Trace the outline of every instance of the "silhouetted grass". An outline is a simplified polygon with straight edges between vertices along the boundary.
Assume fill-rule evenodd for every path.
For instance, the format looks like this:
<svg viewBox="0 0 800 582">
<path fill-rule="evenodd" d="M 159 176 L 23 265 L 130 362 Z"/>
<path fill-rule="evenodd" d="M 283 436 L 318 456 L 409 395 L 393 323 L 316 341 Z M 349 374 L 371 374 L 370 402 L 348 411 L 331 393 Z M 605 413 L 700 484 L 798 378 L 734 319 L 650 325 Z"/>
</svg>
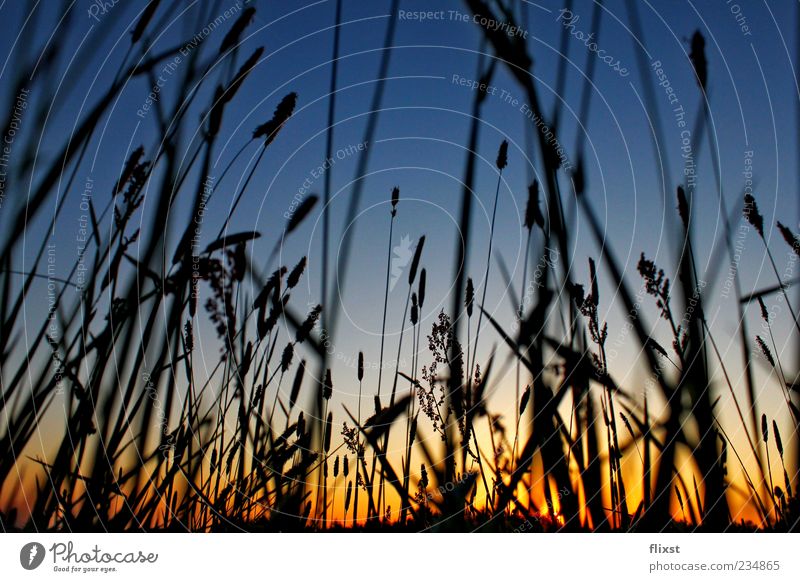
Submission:
<svg viewBox="0 0 800 582">
<path fill-rule="evenodd" d="M 665 269 L 641 254 L 638 280 L 624 271 L 594 209 L 578 146 L 576 170 L 566 173 L 550 142 L 534 127 L 536 149 L 524 155 L 539 164 L 543 180 L 531 182 L 522 233 L 526 243 L 521 297 L 512 305 L 517 327 L 507 330 L 486 302 L 492 267 L 495 222 L 503 170 L 523 157 L 500 139 L 490 236 L 484 249 L 471 239 L 472 197 L 492 194 L 474 191 L 479 160 L 478 137 L 485 94 L 475 94 L 465 164 L 453 279 L 426 267 L 425 235 L 420 238 L 409 269 L 401 329 L 411 322 L 411 367 L 401 366 L 404 333 L 399 336 L 388 404 L 382 391 L 389 290 L 389 256 L 384 290 L 378 380 L 366 377 L 363 352 L 357 354 L 358 409 L 351 412 L 337 400 L 322 334 L 332 335 L 339 309 L 327 290 L 330 276 L 338 290 L 340 273 L 328 273 L 330 175 L 326 176 L 321 304 L 308 308 L 291 299 L 306 276 L 307 257 L 275 266 L 286 239 L 315 214 L 318 198 L 310 194 L 293 210 L 266 261 L 256 262 L 253 246 L 263 233 L 227 231 L 259 165 L 281 133 L 292 131 L 292 115 L 301 97 L 291 91 L 275 103 L 274 115 L 256 128 L 210 187 L 206 181 L 226 130 L 225 112 L 246 89 L 264 49 L 239 62 L 238 45 L 255 13 L 249 6 L 233 24 L 214 55 L 193 51 L 178 90 L 192 100 L 210 94 L 198 135 L 187 144 L 183 137 L 195 130 L 185 102 L 156 104 L 160 132 L 155 143 L 119 153 L 126 161 L 113 191 L 90 201 L 91 226 L 87 247 L 19 347 L 26 306 L 38 301 L 33 284 L 46 270 L 46 238 L 20 272 L 24 226 L 45 213 L 65 175 L 71 186 L 89 146 L 129 77 L 145 75 L 180 48 L 152 56 L 146 50 L 153 20 L 168 9 L 152 1 L 134 26 L 130 46 L 116 79 L 79 120 L 46 169 L 20 165 L 9 189 L 34 184 L 26 205 L 18 205 L 1 244 L 0 303 L 2 386 L 0 405 L 0 526 L 3 530 L 114 531 L 576 531 L 795 530 L 800 516 L 796 461 L 785 447 L 777 422 L 762 412 L 759 432 L 751 343 L 755 342 L 776 379 L 796 433 L 799 415 L 797 374 L 782 348 L 799 338 L 800 327 L 770 246 L 768 230 L 752 195 L 743 200 L 743 215 L 762 240 L 778 285 L 746 298 L 735 280 L 740 326 L 751 303 L 758 302 L 766 334 L 740 336 L 748 399 L 743 409 L 702 308 L 709 299 L 698 277 L 693 238 L 693 191 L 679 185 L 673 232 L 677 261 Z M 628 350 L 640 353 L 653 387 L 617 384 L 610 367 L 599 289 L 601 277 L 611 280 L 634 333 Z M 526 46 L 486 29 L 483 42 L 499 59 L 478 63 L 478 76 L 488 83 L 497 68 L 506 66 L 542 119 Z M 195 236 L 206 205 L 250 146 L 256 147 L 216 238 L 201 249 Z M 570 250 L 571 227 L 563 210 L 567 182 L 601 252 L 582 286 Z M 489 399 L 506 358 L 514 369 L 514 421 L 490 409 Z M 449 312 L 440 311 L 429 330 L 421 320 L 429 276 L 452 286 Z M 701 37 L 694 36 L 691 56 L 703 102 L 698 116 L 715 151 L 705 92 L 708 71 Z M 642 283 L 673 345 L 663 347 L 653 338 L 630 289 Z M 221 348 L 216 362 L 195 362 L 197 328 L 203 317 L 212 323 Z M 775 337 L 766 304 L 779 294 L 795 322 L 789 339 Z M 718 365 L 737 415 L 720 421 L 715 369 Z M 546 264 L 529 309 L 524 301 L 531 257 Z M 745 524 L 727 493 L 738 487 L 759 521 Z M 332 152 L 337 73 L 332 69 L 327 152 Z M 145 239 L 137 227 L 146 193 L 155 223 Z M 790 250 L 800 257 L 798 235 L 781 222 L 775 226 Z M 472 252 L 486 253 L 485 269 L 476 278 L 464 268 Z M 390 197 L 389 255 L 401 190 L 395 187 Z M 383 87 L 378 83 L 366 135 L 374 134 Z M 505 21 L 481 0 L 467 0 L 471 11 Z M 395 18 L 388 25 L 380 79 L 385 78 Z M 723 426 L 733 423 L 745 433 L 744 443 L 732 442 Z M 84 284 L 74 300 L 65 294 L 85 267 Z M 480 362 L 479 341 L 489 334 L 496 344 Z M 357 181 L 347 216 L 356 216 L 362 184 Z M 390 456 L 390 436 L 402 425 L 402 445 Z M 743 485 L 727 476 L 733 457 L 743 475 Z M 642 463 L 637 475 L 623 469 L 630 456 Z M 731 252 L 731 224 L 717 243 Z M 363 415 L 362 398 L 373 396 L 374 410 Z M 63 403 L 65 416 L 55 421 L 47 415 Z M 689 457 L 690 471 L 678 469 L 677 455 Z M 551 246 L 560 252 L 558 266 L 549 260 Z M 653 412 L 652 398 L 664 400 L 663 411 Z M 53 455 L 37 448 L 42 433 Z M 62 215 L 63 199 L 58 203 L 50 226 Z M 473 280 L 484 286 L 477 303 Z M 190 202 L 178 213 L 178 199 Z M 42 117 L 26 123 L 42 127 Z"/>
</svg>

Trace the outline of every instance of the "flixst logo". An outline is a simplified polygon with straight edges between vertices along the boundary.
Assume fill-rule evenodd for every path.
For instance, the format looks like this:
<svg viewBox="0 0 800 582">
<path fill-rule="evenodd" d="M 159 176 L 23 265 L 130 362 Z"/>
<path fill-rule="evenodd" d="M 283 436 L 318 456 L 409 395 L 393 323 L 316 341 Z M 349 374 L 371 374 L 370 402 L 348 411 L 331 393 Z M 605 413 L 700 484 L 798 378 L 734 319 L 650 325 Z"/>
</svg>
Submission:
<svg viewBox="0 0 800 582">
<path fill-rule="evenodd" d="M 23 546 L 20 552 L 20 562 L 23 568 L 27 570 L 33 570 L 41 565 L 45 557 L 46 552 L 44 547 L 42 544 L 35 542 L 30 542 Z"/>
</svg>

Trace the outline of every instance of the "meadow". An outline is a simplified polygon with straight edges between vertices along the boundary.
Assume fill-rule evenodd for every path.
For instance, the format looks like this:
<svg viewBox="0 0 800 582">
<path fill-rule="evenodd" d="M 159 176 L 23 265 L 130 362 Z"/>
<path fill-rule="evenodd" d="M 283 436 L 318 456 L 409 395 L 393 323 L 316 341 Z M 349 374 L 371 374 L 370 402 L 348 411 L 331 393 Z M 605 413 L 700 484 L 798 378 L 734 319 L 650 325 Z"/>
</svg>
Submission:
<svg viewBox="0 0 800 582">
<path fill-rule="evenodd" d="M 68 133 L 48 132 L 47 157 L 36 148 L 57 84 L 58 35 L 13 64 L 3 123 L 5 142 L 0 249 L 0 525 L 1 531 L 470 531 L 493 532 L 620 531 L 796 531 L 800 517 L 800 480 L 797 280 L 791 274 L 800 255 L 800 238 L 792 220 L 771 221 L 760 211 L 758 190 L 745 190 L 732 209 L 718 198 L 724 223 L 712 242 L 710 262 L 699 261 L 697 195 L 709 196 L 684 169 L 669 180 L 665 231 L 676 261 L 658 265 L 654 247 L 638 249 L 635 273 L 624 267 L 586 175 L 584 147 L 563 145 L 554 118 L 543 107 L 530 44 L 508 30 L 524 30 L 528 8 L 523 3 L 466 1 L 458 8 L 478 17 L 483 51 L 475 76 L 486 88 L 503 68 L 526 100 L 527 151 L 498 136 L 491 151 L 479 148 L 484 108 L 492 96 L 478 86 L 472 100 L 463 166 L 451 168 L 464 185 L 453 211 L 457 224 L 451 272 L 431 266 L 438 251 L 427 233 L 396 252 L 402 234 L 396 226 L 408 206 L 403 182 L 383 193 L 379 272 L 370 300 L 380 315 L 379 360 L 371 363 L 358 348 L 345 355 L 349 376 L 334 366 L 331 344 L 343 315 L 337 296 L 356 264 L 350 239 L 339 240 L 330 222 L 331 174 L 324 165 L 296 178 L 308 186 L 280 207 L 281 231 L 233 230 L 228 225 L 247 208 L 256 170 L 290 132 L 305 97 L 291 87 L 266 101 L 271 114 L 245 128 L 230 122 L 258 72 L 265 49 L 240 50 L 260 9 L 246 3 L 223 19 L 217 2 L 201 6 L 198 22 L 216 22 L 217 31 L 169 39 L 170 49 L 151 50 L 151 40 L 179 11 L 179 2 L 164 0 L 145 4 L 120 42 L 128 43 L 113 80 L 93 90 Z M 141 96 L 139 111 L 160 128 L 151 142 L 105 141 L 120 161 L 115 187 L 102 190 L 80 172 L 128 82 L 143 80 L 154 90 Z M 525 242 L 522 275 L 510 273 L 496 246 L 496 220 L 505 172 L 529 157 L 538 171 L 525 192 L 514 192 L 525 205 L 518 231 Z M 690 151 L 718 148 L 706 91 L 715 69 L 703 33 L 687 30 L 687 66 L 696 79 Z M 380 138 L 379 119 L 400 1 L 392 0 L 362 145 Z M 758 244 L 773 282 L 751 292 L 735 267 L 740 229 Z M 48 233 L 65 225 L 69 203 L 79 208 L 78 253 L 68 266 L 58 265 Z M 706 313 L 721 289 L 735 297 L 736 310 L 725 315 L 736 328 L 736 349 L 724 348 Z M 493 171 L 495 190 L 478 194 L 491 216 L 488 237 L 474 235 L 476 173 Z M 331 50 L 331 92 L 325 161 L 338 159 L 333 134 L 340 37 L 337 27 Z M 310 224 L 319 225 L 322 242 L 314 257 L 283 251 Z M 512 317 L 500 317 L 490 306 L 488 281 L 503 281 Z M 434 282 L 449 289 L 445 304 L 431 319 L 421 317 Z M 219 232 L 205 223 L 211 203 L 223 195 L 230 200 Z M 365 186 L 357 180 L 348 189 L 347 225 L 357 219 Z M 577 235 L 594 241 L 602 252 L 578 263 L 571 248 Z M 321 261 L 323 275 L 313 280 L 315 302 L 304 301 L 310 260 Z M 635 360 L 645 375 L 615 374 L 618 353 Z M 566 44 L 588 22 L 553 22 Z M 364 176 L 368 167 L 367 145 L 346 150 Z M 610 303 L 622 311 L 624 326 L 611 327 L 604 317 Z M 587 52 L 587 88 L 603 62 Z M 513 409 L 493 410 L 490 400 L 502 389 Z M 157 95 L 166 82 L 183 98 L 173 104 Z M 236 154 L 220 168 L 216 156 L 230 141 Z M 212 330 L 213 346 L 198 347 L 200 325 Z M 780 416 L 760 403 L 766 393 L 780 402 Z M 338 400 L 341 387 L 357 395 L 356 405 Z M 702 168 L 719 185 L 719 167 Z M 398 312 L 404 321 L 399 334 L 392 330 Z M 342 0 L 334 0 L 339 25 Z"/>
</svg>

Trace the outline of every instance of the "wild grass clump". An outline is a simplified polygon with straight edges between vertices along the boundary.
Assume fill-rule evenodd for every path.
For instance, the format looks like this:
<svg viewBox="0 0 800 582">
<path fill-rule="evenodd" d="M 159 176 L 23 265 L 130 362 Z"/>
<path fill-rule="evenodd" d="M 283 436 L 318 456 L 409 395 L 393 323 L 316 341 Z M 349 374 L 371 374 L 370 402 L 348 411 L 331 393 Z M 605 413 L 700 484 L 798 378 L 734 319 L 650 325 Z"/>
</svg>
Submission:
<svg viewBox="0 0 800 582">
<path fill-rule="evenodd" d="M 327 295 L 328 277 L 343 290 L 324 264 L 320 302 L 300 302 L 314 257 L 289 256 L 286 243 L 317 215 L 318 195 L 306 195 L 271 238 L 259 231 L 228 232 L 259 168 L 292 127 L 301 96 L 293 91 L 273 100 L 273 116 L 254 128 L 211 185 L 208 181 L 223 143 L 240 141 L 230 117 L 261 63 L 263 47 L 240 60 L 239 46 L 254 18 L 255 8 L 243 10 L 216 51 L 194 50 L 176 90 L 190 101 L 206 99 L 199 132 L 185 102 L 156 104 L 159 131 L 153 142 L 119 153 L 121 172 L 111 190 L 90 200 L 87 248 L 54 286 L 46 311 L 38 309 L 37 274 L 47 270 L 46 237 L 32 250 L 22 247 L 24 225 L 44 216 L 51 227 L 65 214 L 57 193 L 74 189 L 76 176 L 129 78 L 147 77 L 179 48 L 153 55 L 146 51 L 165 8 L 152 1 L 132 30 L 132 43 L 118 77 L 82 116 L 47 168 L 19 164 L 8 192 L 33 184 L 27 204 L 2 209 L 11 214 L 0 257 L 0 375 L 0 526 L 3 530 L 104 531 L 531 531 L 796 530 L 800 512 L 798 473 L 798 368 L 787 347 L 800 339 L 790 282 L 781 277 L 771 229 L 751 193 L 741 200 L 741 217 L 755 230 L 776 284 L 745 296 L 736 278 L 737 311 L 758 310 L 760 333 L 740 332 L 742 369 L 760 368 L 770 376 L 756 391 L 749 375 L 744 403 L 706 315 L 715 282 L 699 278 L 694 244 L 694 186 L 677 185 L 677 209 L 670 223 L 679 252 L 674 264 L 650 258 L 655 249 L 643 249 L 634 274 L 622 268 L 595 212 L 578 145 L 574 172 L 568 174 L 549 137 L 536 125 L 525 126 L 538 177 L 517 197 L 528 200 L 519 231 L 525 246 L 520 297 L 512 299 L 513 326 L 504 325 L 505 314 L 491 308 L 490 283 L 504 277 L 511 295 L 515 289 L 496 242 L 497 217 L 504 207 L 505 172 L 524 158 L 507 140 L 499 137 L 495 163 L 480 167 L 477 131 L 486 95 L 475 93 L 453 276 L 436 269 L 425 233 L 418 239 L 397 306 L 389 301 L 395 226 L 405 212 L 399 186 L 384 194 L 388 239 L 377 374 L 358 351 L 354 373 L 339 373 L 323 344 L 334 335 L 340 307 Z M 537 117 L 544 120 L 526 46 L 483 28 L 485 48 L 498 58 L 478 65 L 478 76 L 488 83 L 497 67 L 507 66 Z M 647 383 L 616 379 L 608 342 L 614 326 L 604 319 L 613 300 L 631 316 L 627 350 L 647 374 Z M 563 208 L 573 198 L 600 253 L 587 261 L 574 259 L 571 239 L 577 232 Z M 689 55 L 702 97 L 713 79 L 702 35 L 694 34 Z M 472 195 L 484 197 L 492 207 L 487 244 L 477 246 L 472 235 Z M 200 226 L 210 200 L 228 193 L 231 200 L 216 237 Z M 200 329 L 210 325 L 219 349 L 215 361 L 197 361 Z M 774 228 L 791 253 L 800 258 L 800 237 L 779 221 Z M 449 287 L 451 309 L 437 308 L 429 318 L 432 290 Z M 789 335 L 777 329 L 770 309 L 780 303 L 792 318 Z M 767 410 L 756 397 L 763 392 L 779 396 L 782 410 Z M 344 405 L 336 392 L 358 384 L 355 406 Z M 494 192 L 479 192 L 477 174 L 490 171 Z M 534 294 L 528 295 L 529 266 L 540 263 Z M 481 0 L 467 0 L 470 9 L 485 16 L 493 11 Z M 332 251 L 325 203 L 323 256 Z M 599 293 L 604 277 L 619 292 L 613 299 Z M 42 77 L 33 78 L 44 100 L 54 96 Z M 330 151 L 336 109 L 330 101 L 328 145 Z M 349 216 L 358 214 L 360 184 L 350 201 Z M 469 273 L 469 256 L 477 253 L 482 269 Z M 730 249 L 730 224 L 717 242 Z M 45 117 L 28 120 L 27 127 L 44 128 Z M 242 168 L 238 158 L 249 149 L 253 160 Z M 507 392 L 513 412 L 496 405 Z M 391 47 L 395 16 L 387 28 L 386 47 Z M 395 352 L 393 366 L 385 366 L 384 354 Z M 645 306 L 631 292 L 641 285 Z M 722 398 L 734 413 L 722 417 Z M 240 169 L 244 180 L 225 179 Z M 365 133 L 375 132 L 375 112 Z M 383 81 L 375 87 L 379 105 Z"/>
</svg>

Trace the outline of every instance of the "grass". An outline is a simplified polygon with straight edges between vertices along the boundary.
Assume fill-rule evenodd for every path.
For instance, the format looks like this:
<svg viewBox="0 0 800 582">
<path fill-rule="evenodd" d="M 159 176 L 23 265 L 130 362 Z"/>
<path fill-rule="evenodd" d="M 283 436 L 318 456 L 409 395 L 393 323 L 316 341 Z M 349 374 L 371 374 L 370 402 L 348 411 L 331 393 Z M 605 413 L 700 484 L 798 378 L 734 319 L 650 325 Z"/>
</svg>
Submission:
<svg viewBox="0 0 800 582">
<path fill-rule="evenodd" d="M 781 277 L 770 232 L 751 194 L 741 200 L 742 217 L 758 234 L 776 280 L 774 286 L 744 297 L 737 277 L 735 289 L 741 324 L 748 309 L 758 306 L 764 332 L 739 337 L 743 370 L 766 364 L 785 404 L 793 436 L 784 446 L 778 419 L 760 413 L 751 372 L 747 376 L 747 402 L 742 403 L 703 309 L 719 280 L 700 284 L 694 246 L 694 188 L 676 187 L 674 226 L 677 262 L 664 269 L 641 253 L 638 277 L 624 272 L 595 212 L 581 162 L 566 173 L 547 136 L 533 124 L 530 157 L 538 159 L 541 181 L 532 182 L 521 236 L 526 242 L 522 294 L 511 306 L 518 325 L 508 330 L 488 308 L 497 206 L 504 169 L 521 159 L 500 139 L 490 237 L 483 248 L 470 237 L 480 121 L 486 94 L 475 93 L 459 213 L 461 229 L 453 278 L 425 266 L 431 251 L 421 236 L 409 268 L 401 329 L 411 324 L 412 365 L 401 364 L 404 334 L 397 339 L 397 357 L 384 372 L 384 353 L 394 339 L 385 332 L 389 305 L 389 282 L 395 219 L 403 204 L 398 187 L 389 194 L 387 266 L 377 378 L 366 372 L 362 351 L 351 378 L 333 377 L 323 336 L 332 337 L 340 310 L 327 288 L 340 289 L 341 272 L 328 273 L 330 173 L 325 177 L 322 304 L 307 308 L 292 300 L 308 275 L 306 256 L 289 265 L 274 264 L 285 244 L 317 212 L 317 196 L 308 196 L 294 208 L 265 262 L 257 263 L 254 245 L 261 232 L 227 232 L 257 170 L 283 132 L 292 131 L 292 118 L 303 97 L 289 91 L 220 173 L 214 162 L 229 128 L 224 118 L 246 89 L 264 49 L 241 61 L 237 46 L 253 21 L 250 7 L 232 24 L 217 51 L 192 51 L 178 90 L 192 100 L 210 96 L 199 130 L 186 114 L 188 103 L 154 105 L 161 132 L 153 144 L 128 150 L 116 189 L 102 209 L 90 200 L 87 249 L 54 286 L 48 307 L 30 327 L 36 280 L 47 272 L 46 236 L 22 269 L 24 226 L 45 215 L 63 180 L 70 189 L 94 139 L 129 77 L 148 76 L 183 45 L 153 56 L 146 48 L 157 27 L 152 20 L 176 8 L 152 3 L 137 22 L 118 77 L 80 119 L 47 168 L 32 169 L 19 143 L 9 192 L 34 184 L 27 204 L 2 209 L 13 214 L 1 244 L 0 327 L 2 394 L 0 401 L 0 526 L 3 530 L 114 531 L 662 531 L 796 530 L 799 517 L 797 363 L 785 355 L 800 339 L 789 283 Z M 616 300 L 628 315 L 632 335 L 624 349 L 639 353 L 650 377 L 649 386 L 619 385 L 611 370 L 599 282 L 605 276 L 618 290 Z M 497 67 L 507 66 L 538 116 L 543 119 L 526 47 L 493 30 L 483 30 L 482 46 L 499 56 L 487 65 L 479 58 L 477 76 L 489 83 Z M 601 251 L 581 285 L 570 254 L 572 229 L 562 208 L 572 193 Z M 230 187 L 234 194 L 222 228 L 208 245 L 201 245 L 197 228 L 210 199 Z M 707 66 L 700 37 L 694 36 L 691 56 L 703 105 L 697 116 L 716 152 L 705 94 Z M 513 370 L 515 411 L 510 425 L 488 402 L 508 364 Z M 428 329 L 420 317 L 430 282 L 452 286 L 450 311 L 441 311 Z M 211 322 L 221 348 L 216 362 L 194 361 L 201 322 Z M 672 345 L 659 345 L 632 289 L 641 285 Z M 768 308 L 777 302 L 786 305 L 794 324 L 786 336 L 777 331 Z M 358 383 L 357 411 L 338 403 L 333 385 Z M 326 151 L 332 152 L 338 31 L 332 71 Z M 529 264 L 545 265 L 529 308 L 525 302 Z M 157 222 L 145 240 L 137 226 L 146 196 Z M 779 221 L 775 227 L 790 251 L 800 259 L 799 236 Z M 486 253 L 485 269 L 475 277 L 464 269 L 470 253 Z M 366 133 L 371 141 L 384 88 L 379 81 Z M 248 151 L 252 154 L 238 186 L 225 180 Z M 44 100 L 54 97 L 44 75 L 32 81 Z M 362 184 L 357 182 L 347 215 L 357 215 Z M 478 343 L 489 335 L 495 345 L 482 362 Z M 731 223 L 717 243 L 731 254 Z M 481 0 L 466 3 L 476 14 L 492 12 Z M 737 413 L 720 419 L 723 395 Z M 39 450 L 38 440 L 46 431 L 52 456 Z M 385 47 L 392 46 L 394 16 L 387 25 Z M 63 211 L 63 198 L 49 221 L 54 228 Z M 381 61 L 382 80 L 388 68 L 388 50 Z M 67 295 L 82 276 L 80 294 Z M 733 428 L 747 438 L 729 439 Z M 742 478 L 730 478 L 732 463 Z"/>
</svg>

